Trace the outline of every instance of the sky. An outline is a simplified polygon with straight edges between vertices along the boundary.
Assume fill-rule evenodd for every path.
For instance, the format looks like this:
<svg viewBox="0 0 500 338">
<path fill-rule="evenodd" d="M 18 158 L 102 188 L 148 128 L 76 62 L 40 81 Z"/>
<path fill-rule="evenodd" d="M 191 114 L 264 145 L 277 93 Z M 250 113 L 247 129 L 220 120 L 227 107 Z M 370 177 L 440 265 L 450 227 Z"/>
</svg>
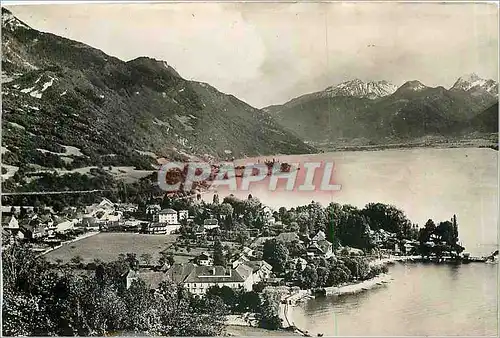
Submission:
<svg viewBox="0 0 500 338">
<path fill-rule="evenodd" d="M 283 103 L 300 95 L 321 90 L 344 81 L 358 78 L 364 81 L 386 80 L 399 86 L 409 80 L 418 80 L 426 85 L 451 87 L 458 77 L 473 72 L 484 78 L 498 80 L 498 5 L 482 3 L 336 3 L 183 3 L 143 4 L 78 4 L 6 6 L 20 19 L 33 28 L 83 42 L 125 61 L 141 56 L 146 56 L 165 61 L 187 79 L 206 82 L 223 92 L 232 94 L 257 108 Z"/>
</svg>

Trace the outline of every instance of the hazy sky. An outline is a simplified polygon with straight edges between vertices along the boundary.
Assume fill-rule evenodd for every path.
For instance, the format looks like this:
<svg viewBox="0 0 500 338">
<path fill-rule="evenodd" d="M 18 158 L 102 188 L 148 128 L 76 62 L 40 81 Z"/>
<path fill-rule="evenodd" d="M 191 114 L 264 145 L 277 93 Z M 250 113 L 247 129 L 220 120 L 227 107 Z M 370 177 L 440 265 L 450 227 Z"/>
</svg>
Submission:
<svg viewBox="0 0 500 338">
<path fill-rule="evenodd" d="M 8 7 L 14 14 L 34 28 L 84 42 L 120 59 L 129 60 L 143 55 L 166 61 L 185 78 L 206 82 L 257 107 L 282 103 L 302 94 L 320 90 L 343 81 L 355 78 L 366 80 L 388 80 L 399 86 L 407 80 L 417 79 L 429 86 L 451 86 L 460 75 L 473 72 L 482 77 L 498 80 L 498 4 L 351 3 L 176 3 L 170 4 L 121 4 L 12 6 Z"/>
</svg>

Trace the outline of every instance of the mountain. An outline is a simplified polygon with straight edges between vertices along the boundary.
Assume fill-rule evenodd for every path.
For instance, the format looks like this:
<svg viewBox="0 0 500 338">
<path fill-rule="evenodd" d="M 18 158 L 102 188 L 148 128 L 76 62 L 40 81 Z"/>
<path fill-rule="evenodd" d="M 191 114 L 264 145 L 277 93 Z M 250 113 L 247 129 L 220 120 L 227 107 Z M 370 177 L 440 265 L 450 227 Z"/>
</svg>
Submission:
<svg viewBox="0 0 500 338">
<path fill-rule="evenodd" d="M 480 78 L 477 74 L 473 73 L 472 74 L 468 74 L 459 78 L 455 83 L 450 90 L 467 92 L 471 93 L 475 93 L 483 91 L 495 96 L 498 96 L 498 83 L 492 80 L 487 80 Z"/>
<path fill-rule="evenodd" d="M 499 108 L 498 102 L 486 109 L 469 120 L 465 124 L 464 129 L 467 129 L 472 132 L 498 133 L 499 129 Z"/>
<path fill-rule="evenodd" d="M 297 137 L 286 131 L 267 114 L 230 95 L 222 93 L 208 84 L 184 79 L 166 62 L 144 57 L 125 62 L 85 44 L 33 29 L 18 19 L 8 9 L 2 8 L 2 131 L 2 158 L 4 163 L 16 166 L 36 166 L 70 169 L 93 165 L 134 166 L 150 170 L 156 163 L 156 157 L 175 159 L 185 158 L 189 155 L 219 159 L 268 154 L 314 152 L 313 148 L 305 144 Z"/>
<path fill-rule="evenodd" d="M 483 80 L 476 76 L 464 76 L 457 80 L 454 86 L 448 90 L 442 86 L 430 87 L 416 80 L 408 81 L 397 89 L 385 81 L 371 82 L 365 83 L 359 80 L 348 81 L 322 91 L 301 96 L 282 105 L 275 105 L 263 109 L 282 125 L 307 141 L 321 143 L 388 143 L 396 141 L 403 141 L 430 135 L 455 136 L 465 132 L 470 132 L 470 128 L 464 126 L 478 114 L 498 101 L 497 84 L 492 80 Z"/>
<path fill-rule="evenodd" d="M 386 96 L 391 94 L 395 92 L 397 88 L 396 86 L 386 81 L 367 82 L 366 83 L 358 79 L 354 79 L 356 80 L 347 81 L 335 86 L 330 87 L 325 90 L 325 92 L 329 97 L 344 96 L 349 96 L 361 98 L 365 98 L 374 99 Z"/>
</svg>

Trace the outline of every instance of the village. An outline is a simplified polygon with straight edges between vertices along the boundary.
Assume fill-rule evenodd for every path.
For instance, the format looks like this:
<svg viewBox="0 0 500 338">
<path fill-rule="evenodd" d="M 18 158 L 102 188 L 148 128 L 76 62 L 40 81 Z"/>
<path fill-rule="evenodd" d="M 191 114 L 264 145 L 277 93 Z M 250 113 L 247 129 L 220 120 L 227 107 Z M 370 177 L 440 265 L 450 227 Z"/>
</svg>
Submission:
<svg viewBox="0 0 500 338">
<path fill-rule="evenodd" d="M 403 213 L 391 206 L 378 203 L 368 204 L 363 210 L 333 203 L 325 207 L 316 202 L 296 208 L 273 210 L 251 195 L 244 201 L 230 194 L 221 201 L 216 193 L 209 204 L 198 196 L 181 199 L 172 195 L 140 204 L 114 202 L 104 197 L 89 206 L 67 207 L 58 212 L 46 207 L 3 207 L 2 220 L 2 251 L 20 243 L 49 262 L 49 266 L 56 270 L 62 267 L 77 275 L 97 275 L 100 266 L 119 267 L 113 278 L 120 289 L 129 290 L 139 281 L 152 291 L 160 289 L 165 282 L 183 287 L 193 298 L 220 297 L 230 309 L 224 322 L 235 327 L 250 326 L 271 329 L 291 329 L 305 335 L 310 335 L 296 327 L 290 316 L 291 306 L 315 296 L 336 295 L 361 291 L 386 283 L 387 264 L 402 260 L 422 260 L 425 253 L 422 248 L 449 247 L 450 256 L 457 246 L 458 232 L 455 218 L 435 225 L 432 220 L 420 229 L 408 222 Z M 379 214 L 390 215 L 387 219 L 377 220 Z"/>
<path fill-rule="evenodd" d="M 259 203 L 252 207 L 252 197 L 247 201 L 237 201 L 242 204 L 248 204 L 251 211 L 256 213 L 253 217 L 261 222 L 260 226 L 249 225 L 239 230 L 228 223 L 239 223 L 244 226 L 246 210 L 239 213 L 226 209 L 232 206 L 228 203 L 218 204 L 218 195 L 212 204 L 197 200 L 193 201 L 198 216 L 189 213 L 188 209 L 175 210 L 171 208 L 162 208 L 160 203 L 146 205 L 141 214 L 138 205 L 126 203 L 114 203 L 105 197 L 98 203 L 81 208 L 71 207 L 55 214 L 49 207 L 39 211 L 29 207 L 6 207 L 2 215 L 2 246 L 7 246 L 16 241 L 29 242 L 33 250 L 55 261 L 78 265 L 102 258 L 97 254 L 98 248 L 91 248 L 87 254 L 78 255 L 78 249 L 72 257 L 69 247 L 91 246 L 95 238 L 111 236 L 109 242 L 114 241 L 119 235 L 121 239 L 128 239 L 123 252 L 113 252 L 114 258 L 127 253 L 136 253 L 139 262 L 138 268 L 129 272 L 126 277 L 127 285 L 139 278 L 146 280 L 153 289 L 163 280 L 169 279 L 182 284 L 194 295 L 203 295 L 212 286 L 227 287 L 249 291 L 258 283 L 269 285 L 298 285 L 296 270 L 303 271 L 312 262 L 332 258 L 336 255 L 365 256 L 363 250 L 349 247 L 335 248 L 322 229 L 311 236 L 300 231 L 294 223 L 286 225 L 276 219 L 277 213 Z M 406 240 L 401 247 L 393 234 L 381 230 L 374 234 L 380 242 L 391 243 L 379 252 L 385 255 L 409 254 L 418 242 Z M 264 259 L 266 254 L 264 246 L 268 242 L 283 244 L 288 253 L 282 268 L 275 263 L 274 267 Z M 169 245 L 154 252 L 157 241 L 166 239 Z M 142 246 L 152 246 L 143 253 Z M 237 215 L 238 221 L 227 219 Z M 221 247 L 217 253 L 217 243 Z"/>
</svg>

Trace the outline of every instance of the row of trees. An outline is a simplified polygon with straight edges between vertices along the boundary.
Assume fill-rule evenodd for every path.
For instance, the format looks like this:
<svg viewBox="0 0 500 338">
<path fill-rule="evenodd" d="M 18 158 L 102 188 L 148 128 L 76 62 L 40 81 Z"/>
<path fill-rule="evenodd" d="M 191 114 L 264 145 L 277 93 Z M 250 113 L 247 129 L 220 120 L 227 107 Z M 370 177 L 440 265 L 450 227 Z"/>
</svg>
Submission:
<svg viewBox="0 0 500 338">
<path fill-rule="evenodd" d="M 282 320 L 279 316 L 279 306 L 281 298 L 277 292 L 271 288 L 260 288 L 260 284 L 255 286 L 253 291 L 248 292 L 243 290 L 234 290 L 226 286 L 220 287 L 216 286 L 209 289 L 205 297 L 209 299 L 214 298 L 214 297 L 222 300 L 231 313 L 254 313 L 258 322 L 260 327 L 275 330 L 280 328 L 282 324 Z"/>
<path fill-rule="evenodd" d="M 309 289 L 336 286 L 357 281 L 370 279 L 380 274 L 387 272 L 387 266 L 370 266 L 365 258 L 361 257 L 347 257 L 333 258 L 327 259 L 321 259 L 317 262 L 310 262 L 302 271 L 302 267 L 298 267 L 290 272 L 286 277 L 291 280 L 295 280 L 297 284 L 303 288 Z"/>
<path fill-rule="evenodd" d="M 412 224 L 406 216 L 404 212 L 391 205 L 380 203 L 369 203 L 362 209 L 349 205 L 341 205 L 337 203 L 331 203 L 327 206 L 323 207 L 317 202 L 311 202 L 309 205 L 292 208 L 288 210 L 283 207 L 279 209 L 275 216 L 284 223 L 293 226 L 297 226 L 300 232 L 311 236 L 315 234 L 320 230 L 326 232 L 328 240 L 336 245 L 340 244 L 363 249 L 369 249 L 374 247 L 374 243 L 370 235 L 370 230 L 384 230 L 388 232 L 395 233 L 399 239 L 416 239 L 418 235 L 418 231 L 416 225 Z"/>
<path fill-rule="evenodd" d="M 420 251 L 425 257 L 434 254 L 441 257 L 446 252 L 456 256 L 463 252 L 465 248 L 459 244 L 459 238 L 458 225 L 456 215 L 454 215 L 451 221 L 445 221 L 441 222 L 437 225 L 432 219 L 428 220 L 423 228 L 419 232 Z"/>
<path fill-rule="evenodd" d="M 97 264 L 95 271 L 78 273 L 62 267 L 53 268 L 42 258 L 37 257 L 27 246 L 16 244 L 2 251 L 3 273 L 2 334 L 6 336 L 16 336 L 20 335 L 35 336 L 61 335 L 66 336 L 101 336 L 127 332 L 153 335 L 182 336 L 213 336 L 222 334 L 227 308 L 219 297 L 195 299 L 183 288 L 168 282 L 163 282 L 156 291 L 151 291 L 143 281 L 135 281 L 128 290 L 125 285 L 125 276 L 135 260 L 131 255 L 113 262 Z"/>
</svg>

